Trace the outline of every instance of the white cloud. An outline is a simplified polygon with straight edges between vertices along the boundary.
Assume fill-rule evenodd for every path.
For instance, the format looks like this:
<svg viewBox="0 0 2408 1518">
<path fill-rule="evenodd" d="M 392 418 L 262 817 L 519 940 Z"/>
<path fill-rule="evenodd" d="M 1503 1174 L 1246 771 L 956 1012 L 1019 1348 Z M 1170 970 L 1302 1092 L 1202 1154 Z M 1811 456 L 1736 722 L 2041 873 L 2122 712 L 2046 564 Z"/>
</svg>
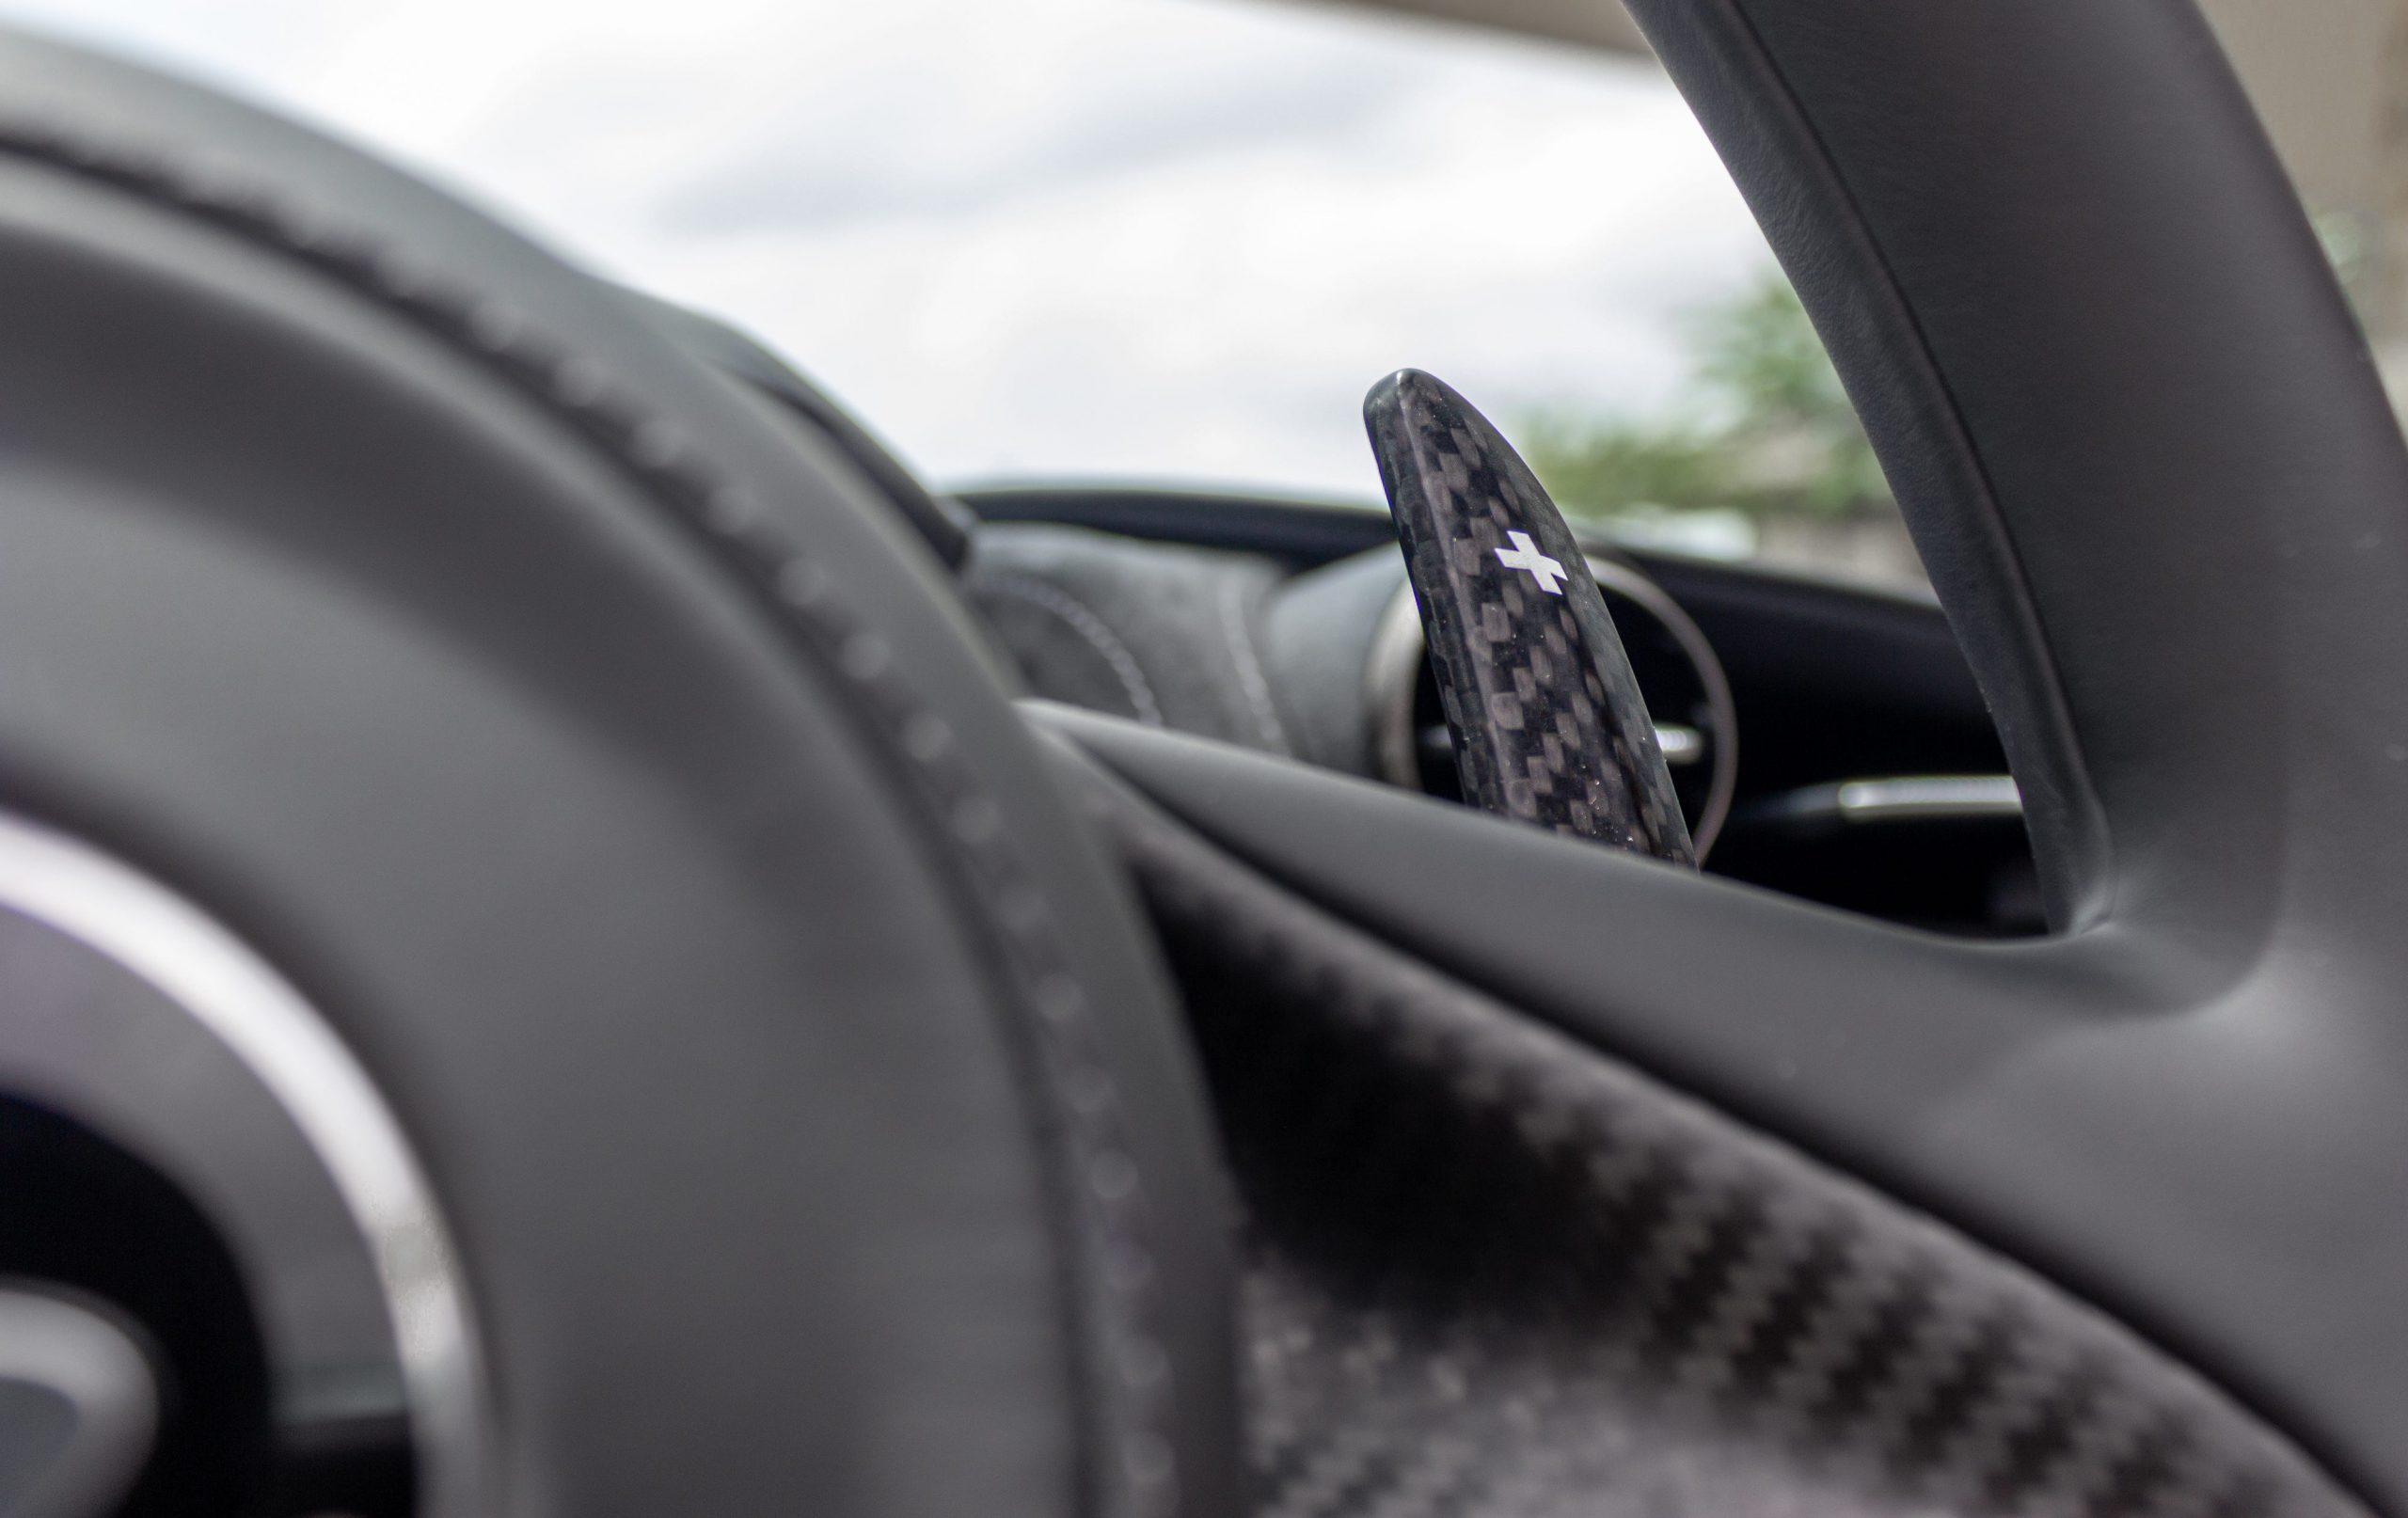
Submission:
<svg viewBox="0 0 2408 1518">
<path fill-rule="evenodd" d="M 143 53 L 330 125 L 451 182 L 607 272 L 746 324 L 826 381 L 934 476 L 1073 473 L 1230 479 L 1362 495 L 1376 489 L 1355 414 L 1364 388 L 1402 363 L 1432 369 L 1503 417 L 1541 403 L 1623 409 L 1658 404 L 1678 377 L 1678 317 L 1765 262 L 1761 241 L 1684 106 L 1651 68 L 1355 15 L 1213 0 L 4 0 L 0 11 Z"/>
</svg>

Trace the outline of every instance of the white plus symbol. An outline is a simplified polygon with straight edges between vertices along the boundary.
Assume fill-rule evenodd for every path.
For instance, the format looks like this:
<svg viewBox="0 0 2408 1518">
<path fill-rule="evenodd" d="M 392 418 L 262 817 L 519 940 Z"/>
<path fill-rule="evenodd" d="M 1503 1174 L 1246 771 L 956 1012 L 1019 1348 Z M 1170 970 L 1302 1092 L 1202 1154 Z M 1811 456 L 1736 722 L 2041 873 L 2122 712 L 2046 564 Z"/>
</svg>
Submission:
<svg viewBox="0 0 2408 1518">
<path fill-rule="evenodd" d="M 1514 530 L 1508 533 L 1513 548 L 1496 548 L 1497 557 L 1509 570 L 1528 571 L 1547 594 L 1561 595 L 1560 583 L 1567 577 L 1560 561 L 1540 552 L 1529 536 L 1525 532 Z"/>
</svg>

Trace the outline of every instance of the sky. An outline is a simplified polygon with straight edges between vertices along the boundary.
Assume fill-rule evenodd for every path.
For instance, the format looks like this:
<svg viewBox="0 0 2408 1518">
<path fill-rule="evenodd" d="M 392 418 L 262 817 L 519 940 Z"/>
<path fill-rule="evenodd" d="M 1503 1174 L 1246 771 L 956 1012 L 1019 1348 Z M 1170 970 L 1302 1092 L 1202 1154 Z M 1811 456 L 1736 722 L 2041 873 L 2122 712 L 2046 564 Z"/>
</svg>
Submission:
<svg viewBox="0 0 2408 1518">
<path fill-rule="evenodd" d="M 353 138 L 462 193 L 590 268 L 737 321 L 821 381 L 936 482 L 1100 477 L 1255 484 L 1312 495 L 1377 496 L 1358 413 L 1363 391 L 1397 366 L 1430 369 L 1500 419 L 1537 412 L 1649 413 L 1675 403 L 1688 315 L 1770 265 L 1762 239 L 1687 109 L 1652 64 L 1355 11 L 1257 0 L 0 0 L 0 17 L 93 41 L 210 81 Z"/>
</svg>

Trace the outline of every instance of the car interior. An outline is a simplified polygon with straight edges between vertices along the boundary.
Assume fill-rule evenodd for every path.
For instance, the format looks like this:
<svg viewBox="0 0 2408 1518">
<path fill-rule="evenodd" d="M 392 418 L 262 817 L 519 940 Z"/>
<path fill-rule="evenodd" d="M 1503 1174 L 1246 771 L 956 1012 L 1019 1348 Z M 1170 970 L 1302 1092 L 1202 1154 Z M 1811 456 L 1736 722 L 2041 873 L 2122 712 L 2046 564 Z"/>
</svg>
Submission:
<svg viewBox="0 0 2408 1518">
<path fill-rule="evenodd" d="M 1385 502 L 1165 483 L 927 483 L 793 356 L 723 320 L 597 277 L 376 156 L 208 87 L 80 45 L 0 30 L 0 1515 L 824 1512 L 853 1518 L 1731 1518 L 2408 1515 L 2408 448 L 2328 260 L 2230 67 L 2191 0 L 1631 0 L 1636 21 L 1729 166 L 1844 378 L 1929 576 L 1929 593 L 1634 544 L 1561 514 L 1482 397 L 1410 368 L 1362 376 Z"/>
</svg>

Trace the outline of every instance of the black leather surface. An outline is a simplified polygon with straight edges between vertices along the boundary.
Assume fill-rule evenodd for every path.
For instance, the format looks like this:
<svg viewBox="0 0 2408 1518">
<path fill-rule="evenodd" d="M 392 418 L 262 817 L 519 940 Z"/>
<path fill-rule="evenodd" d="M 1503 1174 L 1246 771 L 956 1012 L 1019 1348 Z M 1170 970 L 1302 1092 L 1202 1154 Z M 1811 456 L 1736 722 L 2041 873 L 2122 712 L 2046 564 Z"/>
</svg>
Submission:
<svg viewBox="0 0 2408 1518">
<path fill-rule="evenodd" d="M 1228 1512 L 1234 1469 L 1218 1186 L 1179 1040 L 1123 894 L 1036 762 L 928 554 L 841 465 L 648 330 L 613 293 L 402 177 L 224 102 L 55 47 L 0 43 L 0 777 L 12 805 L 87 835 L 219 912 L 324 1004 L 420 1145 L 464 1249 L 508 1462 L 486 1510 L 599 1513 L 813 1506 L 861 1513 Z"/>
<path fill-rule="evenodd" d="M 2061 923 L 2091 933 L 2144 1007 L 1949 1103 L 1958 1131 L 2031 1133 L 1985 1165 L 1984 1196 L 2026 1217 L 2026 1247 L 2108 1273 L 2170 1333 L 2197 1344 L 2392 1506 L 2408 1505 L 2408 1329 L 2394 1286 L 2408 1267 L 2408 1211 L 2373 1201 L 2408 1186 L 2408 1141 L 2395 1096 L 2408 1055 L 2397 1005 L 2408 776 L 2408 456 L 2359 333 L 2244 96 L 2188 1 L 1926 6 L 1909 0 L 1641 2 L 1633 8 L 1724 154 L 1833 350 L 2001 725 Z"/>
<path fill-rule="evenodd" d="M 824 391 L 755 340 L 706 315 L 631 290 L 621 293 L 642 315 L 685 351 L 722 372 L 743 380 L 778 403 L 795 420 L 835 447 L 894 511 L 923 538 L 941 561 L 958 570 L 969 556 L 971 520 L 966 508 L 933 494 L 877 438 Z"/>
</svg>

